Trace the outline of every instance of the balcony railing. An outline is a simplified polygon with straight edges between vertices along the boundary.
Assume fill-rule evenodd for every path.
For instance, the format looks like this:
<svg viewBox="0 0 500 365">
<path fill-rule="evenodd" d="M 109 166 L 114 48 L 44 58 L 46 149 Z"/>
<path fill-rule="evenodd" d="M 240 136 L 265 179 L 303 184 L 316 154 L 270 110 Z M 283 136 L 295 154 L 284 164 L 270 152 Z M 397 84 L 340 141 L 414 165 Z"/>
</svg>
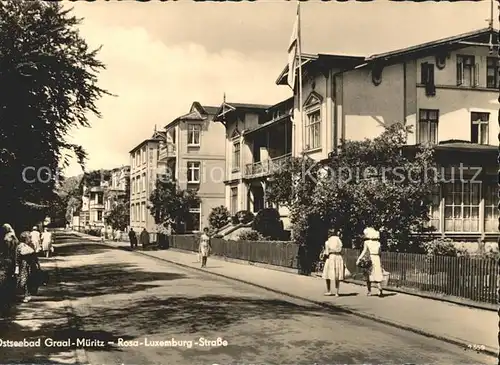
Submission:
<svg viewBox="0 0 500 365">
<path fill-rule="evenodd" d="M 246 165 L 245 172 L 245 178 L 250 178 L 266 176 L 272 174 L 277 171 L 284 166 L 291 156 L 291 153 L 270 159 L 249 164 Z"/>
<path fill-rule="evenodd" d="M 160 160 L 168 158 L 175 157 L 176 153 L 176 146 L 174 143 L 170 142 L 166 143 L 164 143 L 160 146 L 160 150 L 159 157 Z"/>
</svg>

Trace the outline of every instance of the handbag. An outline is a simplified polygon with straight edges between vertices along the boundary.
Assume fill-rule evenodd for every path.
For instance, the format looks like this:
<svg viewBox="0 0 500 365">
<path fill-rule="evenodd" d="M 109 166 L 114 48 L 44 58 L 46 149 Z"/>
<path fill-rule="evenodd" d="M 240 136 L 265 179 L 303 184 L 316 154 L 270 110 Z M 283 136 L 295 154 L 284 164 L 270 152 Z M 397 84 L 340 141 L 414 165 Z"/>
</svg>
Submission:
<svg viewBox="0 0 500 365">
<path fill-rule="evenodd" d="M 362 269 L 367 270 L 371 268 L 372 266 L 372 262 L 370 258 L 365 257 L 363 258 L 362 258 L 358 261 L 357 266 Z"/>
<path fill-rule="evenodd" d="M 19 251 L 20 255 L 28 255 L 34 253 L 35 253 L 35 251 L 32 247 L 25 243 L 20 243 L 19 246 Z"/>
<path fill-rule="evenodd" d="M 352 278 L 353 275 L 352 274 L 348 269 L 348 268 L 344 266 L 344 279 L 347 279 Z"/>
</svg>

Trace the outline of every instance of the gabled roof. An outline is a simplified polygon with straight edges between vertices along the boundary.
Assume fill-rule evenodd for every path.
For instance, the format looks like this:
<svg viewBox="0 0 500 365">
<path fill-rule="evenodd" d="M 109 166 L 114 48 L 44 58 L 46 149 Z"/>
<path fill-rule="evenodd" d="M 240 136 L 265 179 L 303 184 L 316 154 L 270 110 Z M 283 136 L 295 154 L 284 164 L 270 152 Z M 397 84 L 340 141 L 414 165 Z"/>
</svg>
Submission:
<svg viewBox="0 0 500 365">
<path fill-rule="evenodd" d="M 302 55 L 303 60 L 302 65 L 307 67 L 308 64 L 314 63 L 346 70 L 367 66 L 373 63 L 390 61 L 395 62 L 402 58 L 415 58 L 421 55 L 440 51 L 440 50 L 453 48 L 457 49 L 480 44 L 489 45 L 491 38 L 493 47 L 496 44 L 495 39 L 490 37 L 497 37 L 498 30 L 489 28 L 483 28 L 481 29 L 445 38 L 432 41 L 409 47 L 365 57 L 363 56 L 352 56 L 325 54 L 319 54 L 315 55 L 307 54 Z M 285 85 L 287 81 L 288 69 L 287 65 L 277 79 L 276 84 L 281 85 Z"/>
<path fill-rule="evenodd" d="M 128 152 L 131 153 L 132 153 L 146 144 L 152 142 L 156 142 L 157 144 L 160 140 L 157 138 L 149 138 L 144 140 L 133 148 L 133 149 Z"/>
<path fill-rule="evenodd" d="M 229 113 L 237 110 L 245 112 L 250 112 L 265 113 L 267 109 L 271 108 L 271 105 L 257 104 L 239 103 L 235 103 L 223 102 L 216 113 L 213 121 L 222 121 L 225 115 Z"/>
</svg>

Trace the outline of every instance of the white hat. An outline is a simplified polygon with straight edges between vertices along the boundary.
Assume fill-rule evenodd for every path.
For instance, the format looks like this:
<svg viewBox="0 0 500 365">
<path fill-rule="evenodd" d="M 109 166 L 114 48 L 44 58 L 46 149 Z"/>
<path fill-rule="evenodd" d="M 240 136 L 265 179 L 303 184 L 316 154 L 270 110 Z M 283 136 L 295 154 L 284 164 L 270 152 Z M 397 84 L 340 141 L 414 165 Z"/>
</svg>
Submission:
<svg viewBox="0 0 500 365">
<path fill-rule="evenodd" d="M 363 232 L 366 239 L 373 240 L 379 240 L 380 238 L 380 232 L 375 229 L 371 227 L 366 227 Z"/>
</svg>

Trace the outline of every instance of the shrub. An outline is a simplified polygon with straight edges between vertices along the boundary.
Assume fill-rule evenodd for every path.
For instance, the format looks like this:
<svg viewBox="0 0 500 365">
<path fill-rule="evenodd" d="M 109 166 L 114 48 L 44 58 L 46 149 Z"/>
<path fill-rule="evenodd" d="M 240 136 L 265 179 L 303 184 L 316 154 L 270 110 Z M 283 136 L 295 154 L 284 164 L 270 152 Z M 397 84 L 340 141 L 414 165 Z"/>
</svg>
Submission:
<svg viewBox="0 0 500 365">
<path fill-rule="evenodd" d="M 467 254 L 466 250 L 458 248 L 452 240 L 447 238 L 445 239 L 439 238 L 423 243 L 422 246 L 428 256 L 450 256 L 454 257 L 461 256 Z"/>
<path fill-rule="evenodd" d="M 260 211 L 255 218 L 253 222 L 252 229 L 260 233 L 264 237 L 270 240 L 280 240 L 284 235 L 283 223 L 281 221 L 279 212 L 275 209 L 271 208 L 267 208 Z"/>
<path fill-rule="evenodd" d="M 262 241 L 264 238 L 260 233 L 254 230 L 248 230 L 241 232 L 238 236 L 238 240 L 251 241 Z"/>
<path fill-rule="evenodd" d="M 220 229 L 226 225 L 227 225 L 230 219 L 230 214 L 228 210 L 225 206 L 221 205 L 212 209 L 210 213 L 208 218 L 210 226 L 211 227 L 217 230 Z"/>
<path fill-rule="evenodd" d="M 231 219 L 233 224 L 241 224 L 239 223 L 245 224 L 251 222 L 254 218 L 255 217 L 253 213 L 249 211 L 245 210 L 244 210 L 237 212 Z"/>
</svg>

